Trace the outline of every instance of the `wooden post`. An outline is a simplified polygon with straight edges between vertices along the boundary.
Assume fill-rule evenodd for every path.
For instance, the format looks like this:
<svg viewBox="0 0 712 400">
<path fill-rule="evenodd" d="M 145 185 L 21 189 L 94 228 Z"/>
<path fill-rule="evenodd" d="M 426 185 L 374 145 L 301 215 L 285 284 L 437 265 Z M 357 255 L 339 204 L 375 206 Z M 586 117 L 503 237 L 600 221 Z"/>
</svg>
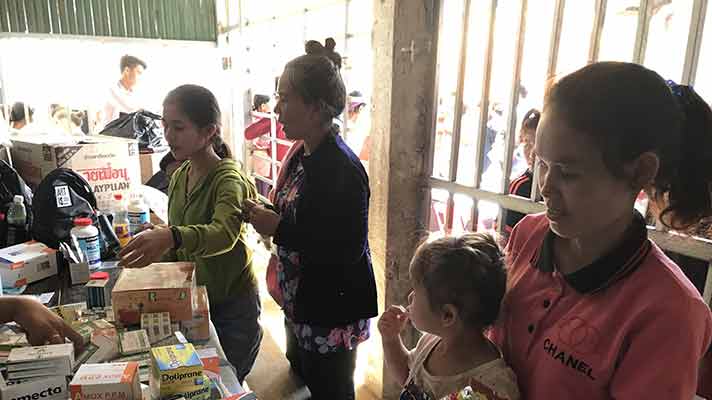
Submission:
<svg viewBox="0 0 712 400">
<path fill-rule="evenodd" d="M 377 277 L 381 305 L 406 304 L 410 288 L 408 270 L 410 260 L 419 240 L 426 232 L 430 198 L 427 182 L 431 172 L 429 152 L 434 123 L 435 87 L 439 0 L 400 1 L 396 0 L 374 0 L 374 28 L 373 32 L 374 66 L 373 115 L 369 169 L 371 191 L 370 224 L 370 240 Z M 400 391 L 400 385 L 395 382 L 385 367 L 383 377 L 383 399 L 397 399 Z M 407 346 L 413 346 L 418 338 L 413 330 L 402 335 Z"/>
</svg>

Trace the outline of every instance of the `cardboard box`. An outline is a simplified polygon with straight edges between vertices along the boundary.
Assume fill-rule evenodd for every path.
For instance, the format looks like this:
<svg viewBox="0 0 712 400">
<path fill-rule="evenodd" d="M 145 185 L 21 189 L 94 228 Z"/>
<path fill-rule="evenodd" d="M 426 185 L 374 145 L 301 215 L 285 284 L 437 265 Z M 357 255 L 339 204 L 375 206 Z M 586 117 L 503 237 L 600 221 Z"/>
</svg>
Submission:
<svg viewBox="0 0 712 400">
<path fill-rule="evenodd" d="M 141 400 L 141 391 L 138 370 L 138 363 L 134 362 L 127 362 L 124 363 L 85 364 L 81 366 L 70 383 L 71 400 Z"/>
<path fill-rule="evenodd" d="M 40 399 L 45 400 L 66 400 L 68 397 L 66 377 L 62 376 L 49 377 L 12 381 L 8 381 L 5 386 L 0 387 L 0 397 L 4 400 L 36 400 Z"/>
<path fill-rule="evenodd" d="M 70 376 L 74 365 L 74 346 L 70 343 L 63 344 L 17 348 L 12 349 L 7 359 L 8 378 L 14 379 L 15 377 L 20 378 L 38 376 L 51 376 L 55 375 Z"/>
<path fill-rule="evenodd" d="M 152 365 L 150 380 L 150 384 L 153 397 L 158 398 L 169 395 L 199 390 L 203 387 L 205 377 L 203 373 L 203 367 L 200 359 L 192 344 L 189 343 L 170 346 L 158 347 L 151 349 Z"/>
<path fill-rule="evenodd" d="M 95 194 L 100 209 L 109 209 L 115 193 L 121 193 L 126 199 L 135 185 L 140 185 L 140 167 L 137 141 L 106 136 L 87 136 L 78 141 L 67 136 L 35 135 L 25 135 L 12 138 L 13 146 L 11 152 L 15 167 L 26 182 L 34 189 L 49 172 L 60 167 L 69 168 L 77 172 L 87 180 Z"/>
<path fill-rule="evenodd" d="M 157 172 L 160 170 L 160 162 L 164 156 L 168 153 L 169 150 L 165 150 L 160 152 L 148 153 L 144 153 L 140 154 L 141 183 L 144 184 Z"/>
<path fill-rule="evenodd" d="M 194 276 L 194 264 L 186 262 L 178 262 L 174 263 L 156 263 L 140 269 L 123 269 L 112 291 L 112 303 L 116 320 L 128 325 L 139 324 L 141 313 L 170 312 L 171 321 L 183 321 L 192 320 L 193 316 L 192 296 L 195 289 Z"/>
<path fill-rule="evenodd" d="M 57 251 L 49 248 L 42 243 L 34 241 L 30 241 L 5 248 L 0 250 L 0 278 L 4 287 L 19 287 L 57 274 Z"/>
<path fill-rule="evenodd" d="M 190 320 L 180 322 L 180 329 L 185 336 L 190 340 L 198 340 L 196 341 L 207 340 L 210 338 L 210 322 L 209 303 L 207 289 L 205 286 L 197 286 L 194 292 L 193 301 L 193 318 Z"/>
</svg>

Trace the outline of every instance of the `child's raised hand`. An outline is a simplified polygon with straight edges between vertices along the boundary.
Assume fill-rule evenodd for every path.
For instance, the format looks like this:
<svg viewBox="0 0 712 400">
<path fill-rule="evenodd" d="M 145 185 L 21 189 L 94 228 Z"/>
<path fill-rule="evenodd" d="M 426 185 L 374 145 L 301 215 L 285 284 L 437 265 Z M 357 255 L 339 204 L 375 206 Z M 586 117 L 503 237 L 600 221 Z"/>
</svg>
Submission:
<svg viewBox="0 0 712 400">
<path fill-rule="evenodd" d="M 391 305 L 381 316 L 378 322 L 378 328 L 384 341 L 397 339 L 405 327 L 408 320 L 408 312 L 403 306 Z"/>
</svg>

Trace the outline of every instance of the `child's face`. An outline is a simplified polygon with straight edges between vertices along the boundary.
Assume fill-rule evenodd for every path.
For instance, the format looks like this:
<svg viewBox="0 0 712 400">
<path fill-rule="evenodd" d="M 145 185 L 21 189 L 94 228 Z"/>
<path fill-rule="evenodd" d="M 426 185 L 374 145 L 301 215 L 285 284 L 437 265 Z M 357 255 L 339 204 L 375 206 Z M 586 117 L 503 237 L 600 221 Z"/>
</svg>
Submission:
<svg viewBox="0 0 712 400">
<path fill-rule="evenodd" d="M 636 192 L 629 181 L 614 177 L 604 163 L 601 152 L 587 134 L 570 128 L 554 109 L 543 113 L 536 135 L 535 151 L 539 173 L 539 188 L 546 204 L 551 229 L 559 236 L 568 239 L 605 237 L 606 230 L 631 214 Z"/>
<path fill-rule="evenodd" d="M 421 283 L 415 283 L 414 288 L 408 296 L 409 301 L 408 310 L 410 320 L 414 327 L 420 331 L 438 335 L 440 330 L 440 315 L 432 310 L 429 301 L 426 290 Z"/>
</svg>

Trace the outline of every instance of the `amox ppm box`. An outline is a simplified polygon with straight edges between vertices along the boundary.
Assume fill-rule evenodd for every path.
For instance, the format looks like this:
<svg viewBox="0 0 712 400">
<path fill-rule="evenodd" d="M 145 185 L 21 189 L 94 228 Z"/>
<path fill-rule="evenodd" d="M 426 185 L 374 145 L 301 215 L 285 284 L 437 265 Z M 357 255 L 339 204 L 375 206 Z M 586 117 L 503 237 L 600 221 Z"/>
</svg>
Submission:
<svg viewBox="0 0 712 400">
<path fill-rule="evenodd" d="M 140 400 L 142 397 L 138 372 L 139 367 L 137 362 L 126 362 L 124 363 L 115 363 L 85 364 L 81 366 L 70 383 L 71 400 Z"/>
</svg>

